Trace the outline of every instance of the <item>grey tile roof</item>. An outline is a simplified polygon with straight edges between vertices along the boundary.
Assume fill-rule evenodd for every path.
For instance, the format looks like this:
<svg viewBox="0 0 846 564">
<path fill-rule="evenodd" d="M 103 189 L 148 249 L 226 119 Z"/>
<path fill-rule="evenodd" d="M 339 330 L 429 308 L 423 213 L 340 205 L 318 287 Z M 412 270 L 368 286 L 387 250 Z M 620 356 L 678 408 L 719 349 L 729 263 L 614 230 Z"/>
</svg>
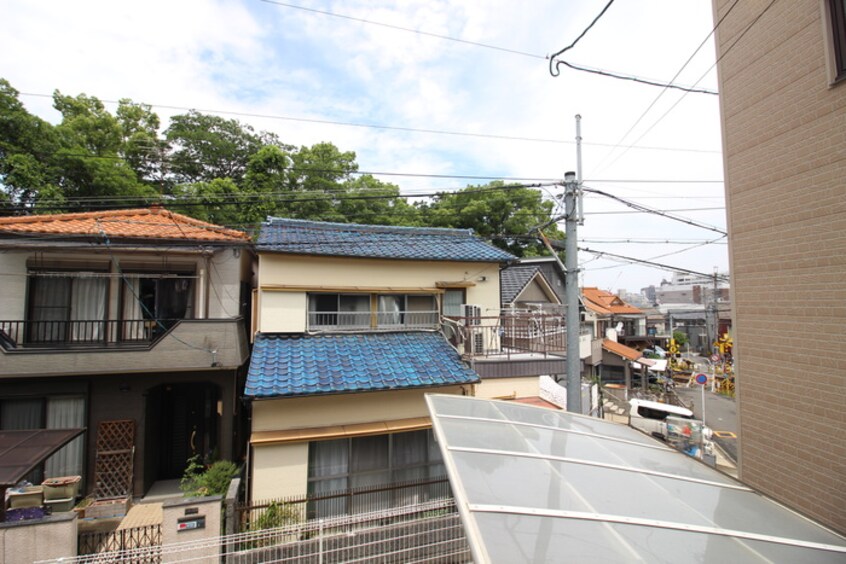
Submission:
<svg viewBox="0 0 846 564">
<path fill-rule="evenodd" d="M 473 234 L 473 230 L 432 228 L 382 226 L 308 221 L 271 217 L 262 226 L 257 243 L 257 251 L 262 252 L 351 257 L 441 261 L 504 262 L 516 259 L 513 255 L 485 242 Z"/>
<path fill-rule="evenodd" d="M 259 334 L 256 339 L 250 362 L 245 390 L 245 396 L 261 398 L 378 391 L 466 384 L 478 382 L 479 376 L 461 362 L 459 355 L 439 332 L 398 332 L 386 333 L 299 335 L 275 335 Z"/>
<path fill-rule="evenodd" d="M 502 269 L 500 273 L 501 293 L 501 306 L 512 303 L 540 270 L 539 266 L 531 266 L 515 265 Z"/>
</svg>

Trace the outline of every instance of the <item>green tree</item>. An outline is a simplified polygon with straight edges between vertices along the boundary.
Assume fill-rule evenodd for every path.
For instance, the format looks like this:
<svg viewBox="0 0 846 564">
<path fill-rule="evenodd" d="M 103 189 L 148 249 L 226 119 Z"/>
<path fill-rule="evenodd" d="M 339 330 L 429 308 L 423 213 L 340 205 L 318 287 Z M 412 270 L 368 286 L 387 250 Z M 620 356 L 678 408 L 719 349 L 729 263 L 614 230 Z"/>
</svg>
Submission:
<svg viewBox="0 0 846 564">
<path fill-rule="evenodd" d="M 293 167 L 289 177 L 290 197 L 280 203 L 279 212 L 289 217 L 303 219 L 344 222 L 348 221 L 339 211 L 340 198 L 333 198 L 333 195 L 341 196 L 347 192 L 347 184 L 351 179 L 354 172 L 358 170 L 358 165 L 355 161 L 356 155 L 353 151 L 341 152 L 333 143 L 324 142 L 308 147 L 304 146 L 292 155 Z"/>
<path fill-rule="evenodd" d="M 475 232 L 499 247 L 517 256 L 534 256 L 547 254 L 543 244 L 528 236 L 535 227 L 548 222 L 554 206 L 553 202 L 543 199 L 541 192 L 531 188 L 507 185 L 501 181 L 495 181 L 483 186 L 469 186 L 463 190 L 438 196 L 431 203 L 419 205 L 423 222 L 438 227 L 472 228 Z M 543 229 L 549 239 L 563 239 L 563 233 L 553 224 Z"/>
<path fill-rule="evenodd" d="M 41 189 L 56 183 L 53 157 L 57 147 L 57 136 L 53 125 L 29 113 L 20 101 L 18 93 L 6 79 L 0 79 L 0 191 L 7 206 L 31 206 Z"/>
<path fill-rule="evenodd" d="M 55 128 L 60 148 L 55 152 L 53 160 L 61 195 L 72 206 L 83 210 L 102 202 L 102 198 L 112 196 L 125 196 L 132 199 L 157 196 L 155 190 L 146 185 L 129 163 L 124 158 L 124 141 L 123 130 L 118 118 L 109 113 L 99 99 L 82 94 L 75 97 L 62 95 L 58 90 L 54 94 L 54 106 L 62 115 L 62 122 Z"/>
<path fill-rule="evenodd" d="M 176 184 L 187 184 L 201 182 L 209 182 L 215 179 L 231 178 L 239 187 L 244 177 L 251 157 L 266 145 L 280 145 L 278 138 L 274 135 L 266 132 L 256 133 L 251 126 L 242 124 L 236 120 L 192 111 L 186 114 L 174 116 L 165 132 L 166 140 L 171 145 L 170 170 Z"/>
<path fill-rule="evenodd" d="M 244 221 L 243 210 L 239 200 L 240 190 L 231 178 L 216 178 L 206 182 L 201 182 L 177 185 L 174 190 L 175 203 L 168 205 L 171 210 L 205 221 L 219 225 L 236 226 L 241 225 Z"/>
<path fill-rule="evenodd" d="M 343 186 L 345 192 L 344 197 L 339 199 L 337 205 L 337 212 L 345 221 L 359 223 L 382 225 L 395 225 L 412 226 L 420 224 L 419 211 L 416 207 L 410 204 L 401 196 L 399 187 L 390 183 L 385 183 L 375 178 L 371 175 L 363 175 L 347 181 Z"/>
</svg>

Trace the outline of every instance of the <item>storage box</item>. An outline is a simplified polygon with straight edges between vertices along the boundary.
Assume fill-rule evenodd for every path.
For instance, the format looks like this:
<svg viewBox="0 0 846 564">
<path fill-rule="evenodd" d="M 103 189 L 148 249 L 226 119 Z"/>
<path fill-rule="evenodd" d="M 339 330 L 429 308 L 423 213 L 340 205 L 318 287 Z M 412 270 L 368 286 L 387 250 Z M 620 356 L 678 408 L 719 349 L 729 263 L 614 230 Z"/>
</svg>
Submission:
<svg viewBox="0 0 846 564">
<path fill-rule="evenodd" d="M 14 509 L 32 507 L 38 507 L 42 505 L 42 500 L 43 492 L 41 486 L 30 486 L 24 488 L 20 491 L 11 490 L 8 495 L 10 509 Z"/>
<path fill-rule="evenodd" d="M 129 498 L 117 498 L 119 499 L 95 500 L 85 508 L 85 518 L 91 518 L 121 517 L 127 514 L 129 506 Z"/>
<path fill-rule="evenodd" d="M 51 513 L 68 512 L 72 510 L 76 502 L 75 497 L 69 497 L 71 498 L 44 500 L 44 505 L 51 509 Z"/>
<path fill-rule="evenodd" d="M 68 499 L 75 500 L 78 492 L 81 480 L 81 476 L 67 476 L 61 477 L 50 478 L 42 482 L 43 492 L 45 502 L 56 501 L 64 501 Z M 70 509 L 64 510 L 69 511 Z"/>
</svg>

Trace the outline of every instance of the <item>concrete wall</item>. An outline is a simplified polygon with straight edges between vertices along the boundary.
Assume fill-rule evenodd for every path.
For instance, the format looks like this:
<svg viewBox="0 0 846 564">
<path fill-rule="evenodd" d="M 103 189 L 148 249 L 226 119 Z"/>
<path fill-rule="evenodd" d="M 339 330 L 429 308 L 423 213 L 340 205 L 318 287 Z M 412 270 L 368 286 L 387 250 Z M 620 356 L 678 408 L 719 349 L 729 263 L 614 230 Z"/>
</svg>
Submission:
<svg viewBox="0 0 846 564">
<path fill-rule="evenodd" d="M 221 534 L 221 504 L 222 496 L 210 496 L 208 497 L 166 500 L 163 504 L 162 539 L 162 562 L 184 562 L 188 561 L 209 562 L 217 562 L 220 554 L 220 542 L 202 542 L 216 540 Z M 202 517 L 204 521 L 204 528 L 179 530 L 180 520 L 195 520 Z M 167 547 L 174 544 L 189 542 L 196 543 L 196 548 L 189 549 L 185 548 L 169 553 Z"/>
<path fill-rule="evenodd" d="M 381 292 L 436 291 L 436 282 L 473 282 L 473 286 L 466 288 L 466 303 L 483 305 L 483 315 L 497 315 L 500 303 L 499 263 L 385 260 L 300 256 L 264 253 L 259 256 L 259 330 L 263 332 L 302 331 L 305 323 L 305 314 L 292 315 L 294 305 L 305 303 L 305 295 L 310 291 Z M 278 298 L 279 290 L 299 295 L 295 297 Z"/>
<path fill-rule="evenodd" d="M 47 517 L 43 519 L 17 522 L 0 523 L 0 562 L 7 564 L 30 564 L 35 561 L 65 558 L 75 558 L 77 554 L 77 520 L 76 513 L 70 512 Z"/>
<path fill-rule="evenodd" d="M 309 442 L 256 446 L 253 452 L 253 472 L 252 495 L 253 500 L 276 499 L 295 496 L 304 496 L 307 492 L 308 464 L 308 456 Z"/>
<path fill-rule="evenodd" d="M 23 320 L 25 315 L 26 296 L 27 290 L 26 263 L 27 253 L 10 251 L 8 252 L 0 252 L 0 270 L 3 274 L 2 279 L 2 291 L 0 291 L 0 320 Z"/>
<path fill-rule="evenodd" d="M 846 98 L 846 80 L 832 85 L 831 46 L 823 0 L 795 0 L 775 3 L 719 63 L 719 75 L 730 251 L 739 426 L 740 479 L 770 496 L 842 532 L 846 532 L 846 443 L 841 438 L 846 422 L 846 366 L 841 357 L 846 334 Z M 718 55 L 725 52 L 763 8 L 760 3 L 714 0 L 715 20 L 734 7 L 717 32 Z"/>
</svg>

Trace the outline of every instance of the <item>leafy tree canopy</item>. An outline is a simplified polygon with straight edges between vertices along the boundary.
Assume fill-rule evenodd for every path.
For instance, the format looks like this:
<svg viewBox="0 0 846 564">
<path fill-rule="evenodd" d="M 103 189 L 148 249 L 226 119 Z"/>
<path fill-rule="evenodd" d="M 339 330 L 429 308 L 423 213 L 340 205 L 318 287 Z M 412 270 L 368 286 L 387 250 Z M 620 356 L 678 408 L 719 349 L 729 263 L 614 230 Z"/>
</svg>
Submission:
<svg viewBox="0 0 846 564">
<path fill-rule="evenodd" d="M 534 228 L 547 222 L 554 206 L 553 202 L 543 199 L 541 192 L 531 188 L 508 185 L 502 181 L 495 181 L 485 185 L 468 187 L 463 190 L 438 196 L 432 203 L 421 205 L 422 216 L 430 226 L 472 228 L 481 236 L 489 239 L 497 246 L 517 256 L 535 256 L 548 254 L 541 243 L 527 236 Z M 554 223 L 543 230 L 550 239 L 562 239 L 563 235 Z"/>
</svg>

